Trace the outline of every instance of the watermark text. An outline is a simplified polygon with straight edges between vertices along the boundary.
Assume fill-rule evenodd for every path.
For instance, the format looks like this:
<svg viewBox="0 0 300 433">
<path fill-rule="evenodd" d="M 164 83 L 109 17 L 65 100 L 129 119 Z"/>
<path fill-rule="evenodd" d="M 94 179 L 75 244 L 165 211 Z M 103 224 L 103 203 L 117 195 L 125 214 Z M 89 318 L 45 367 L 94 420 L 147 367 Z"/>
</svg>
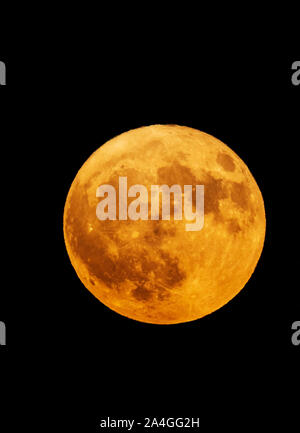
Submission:
<svg viewBox="0 0 300 433">
<path fill-rule="evenodd" d="M 292 330 L 294 331 L 291 338 L 292 342 L 293 345 L 298 346 L 300 345 L 300 321 L 295 321 L 292 325 Z"/>
<path fill-rule="evenodd" d="M 0 321 L 0 345 L 6 345 L 6 327 L 4 323 Z"/>
<path fill-rule="evenodd" d="M 2 61 L 0 61 L 0 85 L 6 85 L 6 66 L 4 62 Z"/>
<path fill-rule="evenodd" d="M 296 86 L 300 85 L 300 61 L 294 61 L 292 65 L 292 70 L 296 72 L 293 72 L 291 79 L 293 85 Z"/>
<path fill-rule="evenodd" d="M 159 220 L 161 215 L 162 220 L 171 220 L 171 193 L 173 196 L 174 220 L 182 220 L 184 215 L 184 219 L 191 222 L 185 224 L 185 231 L 198 231 L 202 229 L 204 224 L 204 185 L 184 185 L 183 192 L 180 185 L 151 185 L 150 193 L 149 195 L 146 186 L 140 184 L 132 185 L 128 190 L 127 183 L 127 176 L 119 177 L 118 199 L 118 220 L 125 220 L 129 219 L 134 221 L 141 220 Z M 101 221 L 117 219 L 117 197 L 115 187 L 111 185 L 106 184 L 98 187 L 96 193 L 96 197 L 103 198 L 98 204 L 96 210 L 97 218 Z M 128 198 L 137 198 L 133 201 L 128 205 Z M 149 208 L 148 201 L 150 195 L 150 205 L 151 210 L 149 219 Z M 195 202 L 193 205 L 193 195 L 195 195 Z M 160 204 L 160 193 L 162 198 Z"/>
</svg>

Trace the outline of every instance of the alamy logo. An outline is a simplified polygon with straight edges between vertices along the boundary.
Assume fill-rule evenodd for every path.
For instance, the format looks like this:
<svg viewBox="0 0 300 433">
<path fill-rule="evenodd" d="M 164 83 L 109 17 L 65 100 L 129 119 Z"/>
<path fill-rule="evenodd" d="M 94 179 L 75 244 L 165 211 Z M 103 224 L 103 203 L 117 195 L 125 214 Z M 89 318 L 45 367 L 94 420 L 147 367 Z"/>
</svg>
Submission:
<svg viewBox="0 0 300 433">
<path fill-rule="evenodd" d="M 0 345 L 6 345 L 6 327 L 4 323 L 0 321 Z"/>
<path fill-rule="evenodd" d="M 0 61 L 0 85 L 6 85 L 6 66 L 4 62 Z"/>
<path fill-rule="evenodd" d="M 292 335 L 292 344 L 296 346 L 299 346 L 300 344 L 300 321 L 295 321 L 292 325 L 292 330 L 295 331 Z"/>
<path fill-rule="evenodd" d="M 292 65 L 292 70 L 296 71 L 292 74 L 292 76 L 291 81 L 292 79 L 292 84 L 296 86 L 300 85 L 300 61 L 295 61 Z"/>
<path fill-rule="evenodd" d="M 160 193 L 162 194 L 161 207 L 161 212 L 162 220 L 171 220 L 171 204 L 170 199 L 171 193 L 173 194 L 174 214 L 174 220 L 182 220 L 184 215 L 185 220 L 195 222 L 185 224 L 185 231 L 198 231 L 202 229 L 204 224 L 204 185 L 184 185 L 184 192 L 180 186 L 175 184 L 170 187 L 167 185 L 151 185 L 150 195 L 151 201 L 151 220 L 160 220 Z M 147 188 L 143 185 L 137 184 L 131 186 L 128 190 L 127 183 L 127 176 L 119 178 L 119 207 L 118 220 L 125 220 L 129 219 L 135 221 L 149 219 L 148 192 Z M 96 193 L 96 197 L 100 197 L 104 199 L 99 202 L 96 208 L 96 216 L 101 221 L 117 219 L 116 196 L 116 191 L 113 185 L 104 184 L 98 187 Z M 128 206 L 127 197 L 137 197 Z M 193 209 L 193 190 L 195 193 L 195 212 Z"/>
</svg>

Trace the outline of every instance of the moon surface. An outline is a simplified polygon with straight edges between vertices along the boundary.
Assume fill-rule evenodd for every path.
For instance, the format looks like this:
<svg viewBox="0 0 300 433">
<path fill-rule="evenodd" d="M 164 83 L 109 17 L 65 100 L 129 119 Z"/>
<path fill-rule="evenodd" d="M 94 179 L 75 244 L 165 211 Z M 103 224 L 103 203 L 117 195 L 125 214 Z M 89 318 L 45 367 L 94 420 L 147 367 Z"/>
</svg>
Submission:
<svg viewBox="0 0 300 433">
<path fill-rule="evenodd" d="M 70 188 L 65 205 L 64 216 L 64 235 L 66 247 L 73 267 L 84 286 L 105 305 L 119 314 L 138 321 L 155 324 L 174 324 L 196 320 L 211 313 L 224 305 L 240 292 L 251 276 L 262 252 L 266 223 L 263 199 L 260 190 L 245 163 L 226 145 L 212 136 L 192 128 L 174 125 L 152 125 L 128 131 L 108 141 L 91 155 L 78 172 Z M 115 187 L 118 201 L 119 176 L 127 176 L 129 186 L 142 183 L 150 191 L 152 185 L 182 185 L 204 185 L 204 225 L 201 231 L 185 231 L 186 220 L 150 220 L 110 220 L 100 221 L 95 214 L 100 198 L 95 196 L 99 185 L 108 184 Z M 128 198 L 128 204 L 135 198 Z"/>
</svg>

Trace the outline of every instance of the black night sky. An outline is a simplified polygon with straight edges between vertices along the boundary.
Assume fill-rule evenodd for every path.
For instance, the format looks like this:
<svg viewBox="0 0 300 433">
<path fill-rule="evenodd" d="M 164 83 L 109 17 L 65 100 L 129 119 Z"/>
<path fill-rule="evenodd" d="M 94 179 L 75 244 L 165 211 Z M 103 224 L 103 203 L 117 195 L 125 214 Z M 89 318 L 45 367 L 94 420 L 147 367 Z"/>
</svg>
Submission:
<svg viewBox="0 0 300 433">
<path fill-rule="evenodd" d="M 7 63 L 7 86 L 0 86 L 0 125 L 2 149 L 2 194 L 3 240 L 8 233 L 3 272 L 9 276 L 0 293 L 0 319 L 7 325 L 7 345 L 0 347 L 0 357 L 6 408 L 14 406 L 14 394 L 26 404 L 28 391 L 34 392 L 32 409 L 59 429 L 82 425 L 81 431 L 94 432 L 101 417 L 200 416 L 204 432 L 208 428 L 269 427 L 277 417 L 284 421 L 283 405 L 296 385 L 296 370 L 299 348 L 291 345 L 292 323 L 300 318 L 298 272 L 298 218 L 297 203 L 298 197 L 299 87 L 291 85 L 291 68 L 298 54 L 263 49 L 258 42 L 255 51 L 251 43 L 241 51 L 238 47 L 225 50 L 213 48 L 198 53 L 196 47 L 171 44 L 165 47 L 152 39 L 140 48 L 123 40 L 113 41 L 108 46 L 101 38 L 97 51 L 78 44 L 51 49 L 51 44 L 45 44 L 37 50 L 0 51 L 0 59 Z M 180 325 L 164 326 L 139 323 L 118 315 L 104 306 L 85 289 L 70 264 L 64 244 L 62 226 L 63 209 L 68 189 L 79 168 L 95 149 L 112 137 L 130 129 L 156 123 L 186 125 L 206 132 L 222 140 L 246 162 L 261 189 L 266 208 L 267 230 L 263 252 L 254 274 L 244 289 L 227 306 L 200 320 Z M 237 420 L 236 412 L 244 419 L 242 427 Z"/>
</svg>

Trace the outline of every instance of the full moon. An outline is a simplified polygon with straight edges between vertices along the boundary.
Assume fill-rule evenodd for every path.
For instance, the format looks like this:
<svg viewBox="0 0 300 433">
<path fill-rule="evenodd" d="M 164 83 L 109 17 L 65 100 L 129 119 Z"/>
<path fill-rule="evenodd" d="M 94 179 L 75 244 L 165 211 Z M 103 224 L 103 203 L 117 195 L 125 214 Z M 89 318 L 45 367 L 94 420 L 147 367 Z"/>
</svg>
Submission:
<svg viewBox="0 0 300 433">
<path fill-rule="evenodd" d="M 262 251 L 266 224 L 263 198 L 254 178 L 243 161 L 224 143 L 210 135 L 192 128 L 174 125 L 152 125 L 128 131 L 108 141 L 93 153 L 79 170 L 69 190 L 64 209 L 64 238 L 70 260 L 81 282 L 95 297 L 112 310 L 131 319 L 152 324 L 173 324 L 193 321 L 216 311 L 237 295 L 251 277 Z M 184 185 L 204 185 L 204 225 L 200 231 L 186 231 L 185 215 L 180 221 L 171 216 L 169 220 L 151 220 L 149 207 L 149 220 L 118 219 L 119 177 L 127 177 L 128 188 L 133 185 L 143 185 L 150 191 L 152 185 L 180 185 L 184 192 Z M 95 194 L 100 185 L 112 185 L 116 191 L 116 220 L 98 220 L 96 212 L 100 199 Z M 128 197 L 128 205 L 137 197 Z"/>
</svg>

